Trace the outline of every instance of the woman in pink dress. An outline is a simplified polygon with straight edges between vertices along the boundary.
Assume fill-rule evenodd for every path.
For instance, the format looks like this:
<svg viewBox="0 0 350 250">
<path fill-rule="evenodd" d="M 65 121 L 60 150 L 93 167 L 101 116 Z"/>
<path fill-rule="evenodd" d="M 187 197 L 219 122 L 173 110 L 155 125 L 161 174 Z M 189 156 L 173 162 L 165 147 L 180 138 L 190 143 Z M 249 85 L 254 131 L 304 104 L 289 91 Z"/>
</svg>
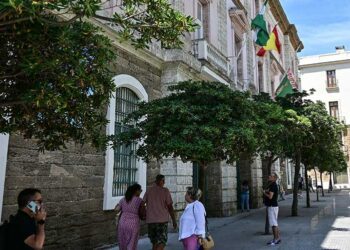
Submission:
<svg viewBox="0 0 350 250">
<path fill-rule="evenodd" d="M 140 218 L 144 219 L 145 213 L 145 206 L 141 198 L 139 197 L 142 191 L 140 184 L 134 184 L 129 186 L 125 194 L 125 197 L 121 199 L 119 203 L 116 207 L 116 211 L 121 211 L 120 217 L 117 230 L 118 231 L 119 249 L 122 250 L 136 250 L 139 236 L 140 226 Z"/>
</svg>

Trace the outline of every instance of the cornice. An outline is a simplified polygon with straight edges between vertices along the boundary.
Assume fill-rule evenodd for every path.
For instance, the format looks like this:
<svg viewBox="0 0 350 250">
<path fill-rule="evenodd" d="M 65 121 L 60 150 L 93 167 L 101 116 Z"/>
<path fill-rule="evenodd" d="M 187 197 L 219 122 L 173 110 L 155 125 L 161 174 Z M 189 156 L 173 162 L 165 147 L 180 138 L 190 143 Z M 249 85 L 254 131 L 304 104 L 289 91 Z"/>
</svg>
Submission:
<svg viewBox="0 0 350 250">
<path fill-rule="evenodd" d="M 285 12 L 284 11 L 282 6 L 281 5 L 279 0 L 269 0 L 268 3 L 270 7 L 271 11 L 272 14 L 277 21 L 279 26 L 281 29 L 284 35 L 289 35 L 290 40 L 294 49 L 298 52 L 300 52 L 304 47 L 304 46 L 298 35 L 297 30 L 294 24 L 290 24 Z"/>
<path fill-rule="evenodd" d="M 245 10 L 234 7 L 229 10 L 229 16 L 234 26 L 239 29 L 241 34 L 242 32 L 242 34 L 248 31 L 250 26 L 249 27 L 249 22 L 246 15 Z"/>
<path fill-rule="evenodd" d="M 342 60 L 333 61 L 323 62 L 319 62 L 304 64 L 299 64 L 299 69 L 308 68 L 323 66 L 336 65 L 350 63 L 350 59 L 346 59 Z"/>
</svg>

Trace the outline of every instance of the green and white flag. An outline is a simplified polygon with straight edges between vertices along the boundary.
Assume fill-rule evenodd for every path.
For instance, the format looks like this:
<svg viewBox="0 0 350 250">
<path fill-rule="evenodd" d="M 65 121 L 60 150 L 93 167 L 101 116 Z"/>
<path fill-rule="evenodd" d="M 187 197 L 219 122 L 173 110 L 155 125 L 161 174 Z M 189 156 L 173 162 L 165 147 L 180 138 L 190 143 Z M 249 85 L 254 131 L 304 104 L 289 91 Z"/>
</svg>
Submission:
<svg viewBox="0 0 350 250">
<path fill-rule="evenodd" d="M 252 21 L 251 24 L 251 29 L 255 31 L 254 32 L 253 36 L 254 40 L 257 45 L 264 46 L 266 45 L 269 38 L 269 34 L 267 30 L 267 27 L 266 22 L 264 19 L 264 15 L 266 7 L 267 1 L 268 0 L 266 0 L 263 5 L 259 13 Z"/>
<path fill-rule="evenodd" d="M 294 93 L 294 89 L 288 77 L 288 74 L 286 74 L 283 78 L 275 93 L 276 96 L 279 97 L 285 97 L 286 95 Z"/>
</svg>

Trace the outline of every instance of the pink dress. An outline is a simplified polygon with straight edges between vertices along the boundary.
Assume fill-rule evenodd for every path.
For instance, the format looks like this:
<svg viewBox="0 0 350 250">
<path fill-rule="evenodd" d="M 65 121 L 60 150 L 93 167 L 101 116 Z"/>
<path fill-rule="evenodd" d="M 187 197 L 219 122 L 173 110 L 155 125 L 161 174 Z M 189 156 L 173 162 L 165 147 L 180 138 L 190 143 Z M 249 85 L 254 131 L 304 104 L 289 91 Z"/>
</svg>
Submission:
<svg viewBox="0 0 350 250">
<path fill-rule="evenodd" d="M 118 225 L 118 230 L 119 250 L 136 250 L 139 236 L 140 227 L 139 208 L 142 202 L 141 198 L 134 196 L 128 204 L 124 197 L 119 203 L 122 213 Z"/>
</svg>

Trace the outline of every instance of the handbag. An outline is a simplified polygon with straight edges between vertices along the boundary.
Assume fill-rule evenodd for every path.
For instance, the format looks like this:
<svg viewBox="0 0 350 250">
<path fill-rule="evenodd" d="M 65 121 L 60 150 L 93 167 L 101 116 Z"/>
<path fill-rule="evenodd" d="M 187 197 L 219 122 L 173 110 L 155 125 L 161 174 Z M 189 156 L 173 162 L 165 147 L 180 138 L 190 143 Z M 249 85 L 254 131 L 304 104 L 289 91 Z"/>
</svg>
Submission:
<svg viewBox="0 0 350 250">
<path fill-rule="evenodd" d="M 214 240 L 212 236 L 210 235 L 209 230 L 207 217 L 205 215 L 205 223 L 206 231 L 205 236 L 204 238 L 200 238 L 199 237 L 198 242 L 200 246 L 200 249 L 207 250 L 213 249 L 214 247 Z M 193 215 L 194 213 L 194 205 L 193 207 Z"/>
<path fill-rule="evenodd" d="M 211 235 L 209 234 L 207 234 L 205 238 L 200 238 L 199 240 L 199 244 L 202 246 L 203 250 L 209 250 L 214 248 L 214 241 Z"/>
<path fill-rule="evenodd" d="M 206 227 L 206 231 L 205 238 L 200 238 L 199 240 L 199 244 L 202 246 L 203 250 L 208 250 L 213 249 L 215 244 L 214 245 L 214 240 L 212 236 L 210 235 L 208 225 L 208 221 L 206 216 L 205 215 Z"/>
<path fill-rule="evenodd" d="M 142 202 L 139 207 L 138 213 L 140 220 L 145 220 L 146 218 L 146 208 L 144 202 Z"/>
</svg>

